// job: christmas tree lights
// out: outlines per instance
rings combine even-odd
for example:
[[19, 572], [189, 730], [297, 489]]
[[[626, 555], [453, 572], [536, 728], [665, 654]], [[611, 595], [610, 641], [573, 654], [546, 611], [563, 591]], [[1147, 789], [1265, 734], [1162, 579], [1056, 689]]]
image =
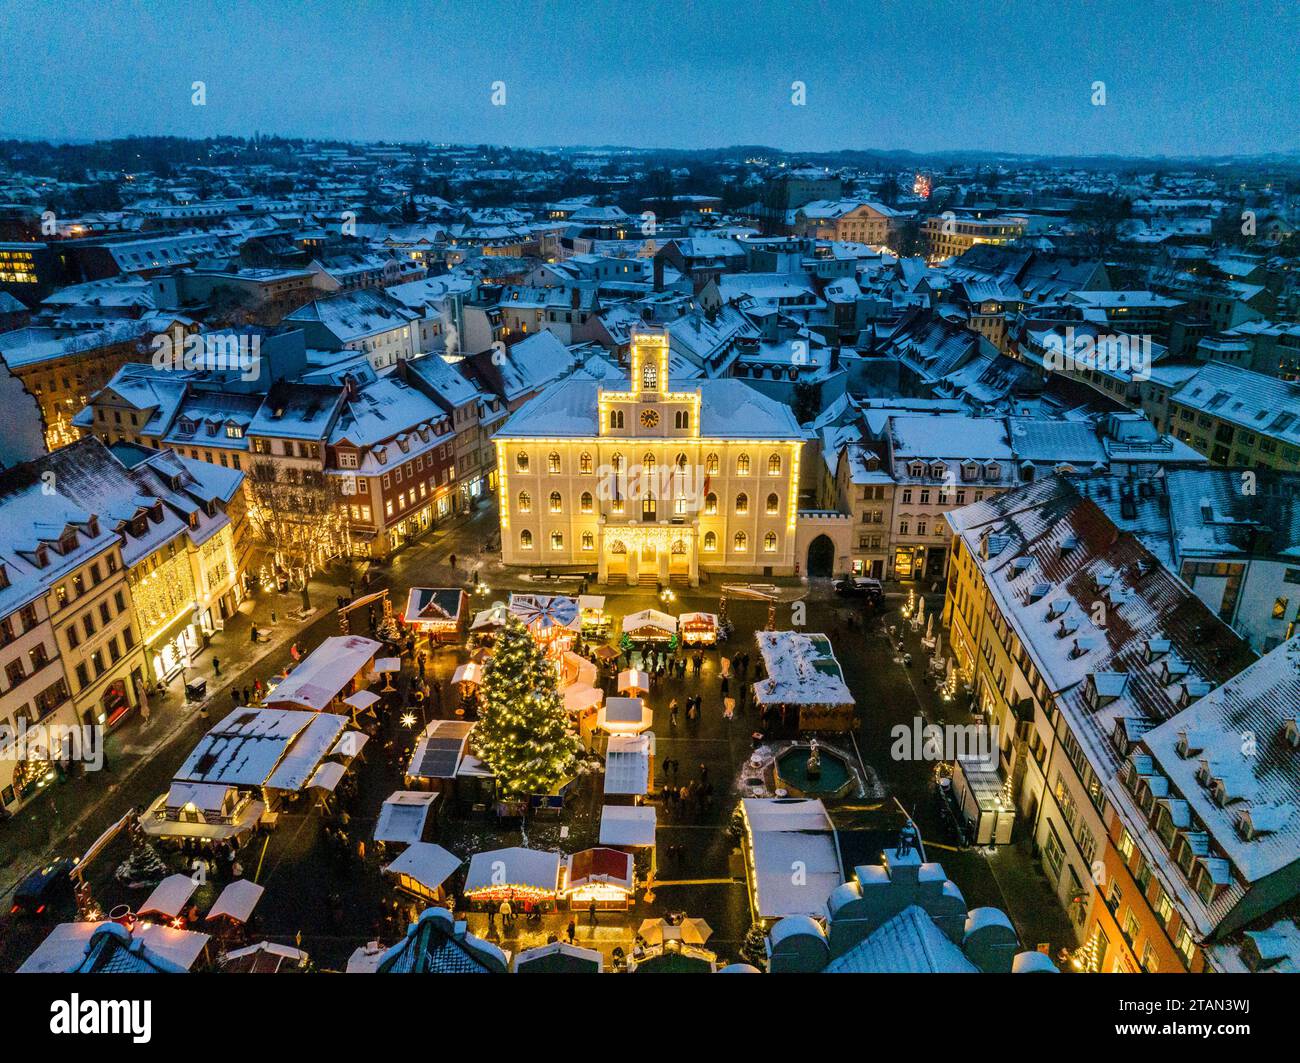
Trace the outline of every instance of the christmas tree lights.
[[557, 783], [575, 772], [580, 743], [572, 728], [560, 694], [556, 670], [524, 625], [511, 616], [498, 634], [494, 654], [484, 666], [479, 719], [472, 736], [476, 753], [493, 771], [503, 798], [520, 798], [551, 792]]

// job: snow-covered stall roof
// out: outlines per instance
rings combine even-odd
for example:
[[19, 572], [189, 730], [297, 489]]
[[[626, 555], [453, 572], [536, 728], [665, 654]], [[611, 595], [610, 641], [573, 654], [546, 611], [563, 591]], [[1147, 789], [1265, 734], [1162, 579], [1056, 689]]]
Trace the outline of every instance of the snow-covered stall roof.
[[855, 700], [846, 685], [828, 638], [821, 634], [808, 635], [790, 631], [758, 631], [755, 636], [764, 662], [767, 677], [753, 685], [756, 702], [763, 704], [832, 705], [855, 705]]
[[181, 914], [190, 898], [199, 886], [192, 875], [178, 873], [166, 877], [158, 884], [138, 910], [139, 915], [159, 914], [168, 918], [175, 918]]
[[[760, 798], [742, 800], [749, 841], [754, 879], [751, 883], [754, 906], [760, 919], [773, 919], [796, 915], [825, 917], [828, 896], [842, 883], [843, 875], [835, 831], [824, 805], [819, 799]], [[805, 874], [796, 879], [789, 871], [794, 866], [804, 867]]]
[[411, 844], [421, 841], [428, 815], [439, 795], [433, 792], [400, 790], [393, 793], [382, 805], [374, 835], [375, 841]]
[[471, 859], [464, 890], [467, 895], [480, 891], [515, 886], [552, 892], [557, 891], [562, 855], [558, 852], [535, 850], [520, 846], [477, 853]]
[[421, 841], [412, 843], [394, 860], [383, 869], [385, 873], [396, 876], [408, 876], [432, 892], [438, 889], [462, 864], [463, 860], [440, 845]]
[[209, 921], [221, 915], [246, 924], [265, 891], [264, 887], [247, 879], [237, 879], [227, 885], [205, 917]]
[[599, 838], [600, 845], [629, 846], [654, 846], [656, 837], [657, 817], [655, 808], [649, 805], [635, 806], [605, 805], [602, 810]]
[[646, 795], [649, 785], [650, 762], [654, 752], [654, 736], [652, 732], [636, 735], [614, 735], [610, 737], [606, 755], [606, 765], [604, 791], [606, 795]]
[[318, 711], [324, 710], [369, 663], [383, 645], [378, 641], [356, 635], [329, 637], [293, 670], [285, 680], [268, 696], [267, 705], [274, 706], [284, 704], [301, 706]]

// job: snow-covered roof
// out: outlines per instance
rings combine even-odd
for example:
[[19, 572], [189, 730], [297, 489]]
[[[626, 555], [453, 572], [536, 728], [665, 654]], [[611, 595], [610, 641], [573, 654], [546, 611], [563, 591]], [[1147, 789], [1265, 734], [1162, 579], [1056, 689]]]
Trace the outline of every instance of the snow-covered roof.
[[764, 662], [767, 677], [753, 684], [755, 699], [762, 704], [831, 705], [852, 705], [856, 703], [846, 684], [828, 638], [821, 634], [808, 635], [790, 631], [759, 631], [754, 635]]

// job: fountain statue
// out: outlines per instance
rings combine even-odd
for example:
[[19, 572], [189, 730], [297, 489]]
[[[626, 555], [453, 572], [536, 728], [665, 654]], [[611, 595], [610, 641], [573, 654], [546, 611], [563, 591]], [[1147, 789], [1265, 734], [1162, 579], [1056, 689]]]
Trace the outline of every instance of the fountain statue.
[[810, 739], [809, 748], [809, 755], [806, 768], [806, 772], [808, 779], [813, 780], [819, 779], [821, 775], [821, 757], [819, 745], [815, 737]]

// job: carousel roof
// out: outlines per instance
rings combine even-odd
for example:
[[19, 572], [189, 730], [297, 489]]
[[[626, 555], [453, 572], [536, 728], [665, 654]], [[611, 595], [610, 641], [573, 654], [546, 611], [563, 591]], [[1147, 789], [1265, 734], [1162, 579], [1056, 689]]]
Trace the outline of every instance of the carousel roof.
[[580, 610], [577, 600], [571, 597], [522, 594], [511, 594], [509, 612], [532, 630], [543, 632], [562, 629], [577, 631], [581, 628]]

